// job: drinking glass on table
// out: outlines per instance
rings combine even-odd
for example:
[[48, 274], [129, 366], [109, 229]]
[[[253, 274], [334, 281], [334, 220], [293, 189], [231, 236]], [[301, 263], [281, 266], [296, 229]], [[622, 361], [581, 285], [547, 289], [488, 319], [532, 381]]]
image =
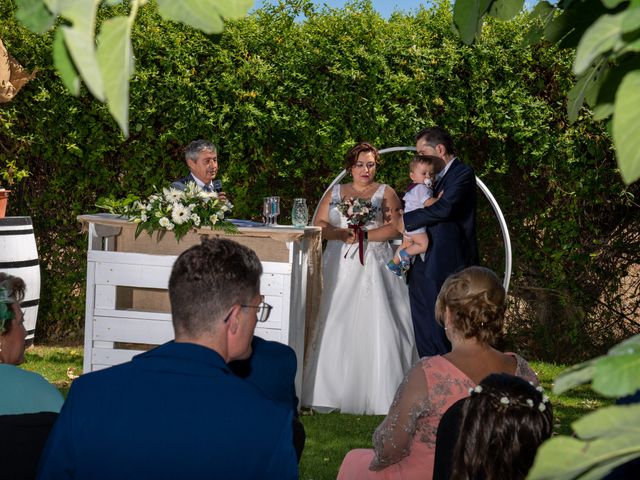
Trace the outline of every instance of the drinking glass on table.
[[273, 219], [272, 221], [272, 225], [278, 225], [277, 221], [277, 217], [280, 213], [280, 197], [278, 196], [272, 196], [271, 199], [271, 216]]
[[302, 198], [295, 198], [294, 201], [292, 211], [292, 222], [293, 226], [297, 228], [301, 228], [305, 227], [308, 223], [309, 219], [308, 208], [307, 209], [306, 199]]
[[272, 211], [271, 202], [271, 198], [273, 197], [263, 197], [263, 213], [264, 223], [268, 225], [272, 223], [272, 216], [271, 209]]

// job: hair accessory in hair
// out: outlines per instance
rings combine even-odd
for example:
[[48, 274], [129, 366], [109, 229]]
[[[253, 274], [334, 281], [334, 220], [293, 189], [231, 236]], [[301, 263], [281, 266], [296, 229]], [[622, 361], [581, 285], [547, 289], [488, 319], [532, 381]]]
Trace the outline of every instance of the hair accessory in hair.
[[6, 331], [7, 321], [12, 321], [14, 314], [10, 306], [15, 300], [9, 295], [9, 291], [4, 284], [0, 284], [0, 334], [2, 334]]
[[[497, 407], [506, 408], [510, 406], [525, 406], [529, 408], [536, 408], [536, 402], [530, 398], [522, 399], [516, 397], [512, 398], [497, 389], [491, 388], [485, 390], [480, 384], [475, 387], [468, 390], [471, 397], [483, 393], [494, 400]], [[549, 402], [549, 397], [542, 393], [542, 400], [537, 404], [537, 408], [540, 412], [544, 412], [547, 408], [546, 406]], [[542, 387], [538, 386], [536, 390], [541, 393], [544, 391]]]

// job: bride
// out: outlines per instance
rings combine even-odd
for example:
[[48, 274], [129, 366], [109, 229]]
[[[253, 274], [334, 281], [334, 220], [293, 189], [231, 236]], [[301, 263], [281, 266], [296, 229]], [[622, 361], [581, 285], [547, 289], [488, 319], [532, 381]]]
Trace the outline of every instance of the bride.
[[[343, 413], [368, 414], [387, 414], [396, 390], [404, 376], [417, 358], [407, 289], [403, 279], [392, 274], [384, 266], [392, 254], [388, 240], [399, 235], [394, 226], [399, 215], [400, 201], [392, 187], [374, 182], [379, 159], [378, 151], [369, 143], [359, 143], [347, 153], [345, 167], [352, 177], [352, 183], [334, 186], [321, 200], [315, 223], [322, 228], [323, 239], [328, 240], [323, 257], [323, 288], [319, 319], [303, 374], [302, 405], [321, 411], [339, 410]], [[368, 240], [364, 242], [364, 266], [360, 261], [358, 240], [353, 230], [348, 228], [346, 218], [337, 207], [340, 202], [351, 197], [370, 200], [376, 210], [375, 218], [366, 224]]]

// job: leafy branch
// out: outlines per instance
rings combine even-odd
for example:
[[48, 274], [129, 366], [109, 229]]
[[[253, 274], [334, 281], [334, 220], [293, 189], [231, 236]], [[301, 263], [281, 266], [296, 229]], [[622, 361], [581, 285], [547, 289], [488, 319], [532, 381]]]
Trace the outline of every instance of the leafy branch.
[[[568, 96], [568, 115], [572, 122], [576, 120], [581, 109], [585, 104], [592, 109], [595, 119], [609, 121], [616, 150], [619, 169], [625, 183], [630, 184], [640, 178], [640, 136], [636, 132], [640, 119], [640, 3], [636, 0], [560, 0], [555, 6], [546, 1], [540, 1], [531, 13], [539, 19], [539, 26], [531, 31], [529, 37], [530, 42], [548, 41], [556, 43], [563, 47], [576, 47], [573, 69], [577, 82]], [[523, 10], [523, 0], [456, 0], [454, 6], [454, 22], [463, 41], [469, 45], [481, 37], [483, 18], [487, 15], [504, 20], [510, 19]]]
[[[146, 4], [149, 0], [129, 0], [130, 9], [128, 16], [115, 16], [104, 21], [99, 32], [96, 36], [96, 16], [101, 3], [112, 6], [123, 2], [120, 0], [16, 0], [17, 6], [16, 17], [28, 28], [36, 33], [43, 34], [54, 26], [59, 17], [63, 21], [57, 23], [53, 46], [53, 58], [55, 67], [67, 89], [75, 96], [80, 95], [81, 79], [94, 97], [107, 105], [112, 116], [118, 124], [124, 135], [128, 137], [129, 84], [135, 65], [131, 36], [138, 9]], [[222, 32], [224, 27], [223, 18], [232, 19], [243, 17], [253, 4], [252, 0], [157, 0], [159, 12], [164, 19], [181, 22], [209, 34]]]

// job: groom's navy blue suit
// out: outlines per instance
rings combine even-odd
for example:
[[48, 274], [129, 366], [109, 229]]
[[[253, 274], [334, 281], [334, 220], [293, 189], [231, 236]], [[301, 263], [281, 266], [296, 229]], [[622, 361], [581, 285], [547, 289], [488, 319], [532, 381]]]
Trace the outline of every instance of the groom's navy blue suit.
[[442, 328], [435, 319], [435, 302], [441, 286], [449, 275], [471, 265], [478, 265], [478, 253], [476, 235], [476, 186], [475, 175], [472, 168], [462, 163], [457, 159], [453, 159], [451, 165], [442, 179], [435, 185], [434, 197], [443, 191], [443, 196], [431, 206], [404, 214], [405, 229], [410, 231], [420, 227], [427, 227], [429, 239], [429, 247], [423, 260], [417, 255], [409, 276], [409, 290], [411, 309], [417, 349], [420, 357], [447, 353], [451, 348]]

